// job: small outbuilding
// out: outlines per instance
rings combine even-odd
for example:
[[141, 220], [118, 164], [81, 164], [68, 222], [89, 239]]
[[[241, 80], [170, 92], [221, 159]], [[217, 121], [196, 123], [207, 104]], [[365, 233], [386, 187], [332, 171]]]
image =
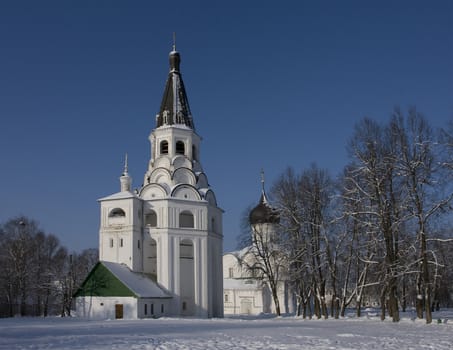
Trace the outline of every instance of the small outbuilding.
[[166, 315], [170, 307], [171, 295], [157, 284], [153, 279], [151, 275], [131, 271], [126, 265], [112, 262], [100, 261], [92, 270], [76, 293], [75, 298], [76, 308], [78, 315], [82, 317], [120, 319], [152, 318]]

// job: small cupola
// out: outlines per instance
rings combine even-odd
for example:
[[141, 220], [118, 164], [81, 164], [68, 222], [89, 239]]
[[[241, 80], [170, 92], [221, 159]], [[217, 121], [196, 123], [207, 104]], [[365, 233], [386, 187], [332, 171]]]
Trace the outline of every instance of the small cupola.
[[261, 172], [262, 192], [261, 197], [259, 202], [257, 206], [252, 209], [249, 215], [249, 221], [251, 225], [262, 224], [276, 224], [280, 222], [280, 217], [278, 213], [275, 209], [271, 207], [267, 198], [264, 187], [264, 171]]

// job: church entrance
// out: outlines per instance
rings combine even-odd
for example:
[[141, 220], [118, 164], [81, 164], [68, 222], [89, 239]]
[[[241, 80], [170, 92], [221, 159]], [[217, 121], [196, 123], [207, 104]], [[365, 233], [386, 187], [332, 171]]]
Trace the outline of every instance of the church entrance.
[[116, 304], [115, 307], [115, 318], [118, 319], [122, 319], [123, 317], [123, 304]]
[[250, 315], [252, 312], [252, 301], [249, 299], [242, 299], [241, 302], [241, 314], [245, 314]]
[[194, 253], [193, 245], [192, 241], [188, 240], [183, 240], [180, 244], [180, 298], [181, 302], [180, 309], [182, 316], [191, 316], [195, 314], [194, 305]]

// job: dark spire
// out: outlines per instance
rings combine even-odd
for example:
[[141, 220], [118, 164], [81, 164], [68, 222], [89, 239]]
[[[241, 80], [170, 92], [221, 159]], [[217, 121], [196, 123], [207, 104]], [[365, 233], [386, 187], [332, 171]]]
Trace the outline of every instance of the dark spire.
[[159, 113], [156, 117], [156, 128], [166, 125], [176, 125], [174, 124], [185, 125], [191, 129], [195, 129], [184, 85], [180, 71], [180, 62], [181, 60], [179, 52], [176, 51], [176, 45], [174, 39], [173, 50], [169, 55], [170, 72], [166, 83]]

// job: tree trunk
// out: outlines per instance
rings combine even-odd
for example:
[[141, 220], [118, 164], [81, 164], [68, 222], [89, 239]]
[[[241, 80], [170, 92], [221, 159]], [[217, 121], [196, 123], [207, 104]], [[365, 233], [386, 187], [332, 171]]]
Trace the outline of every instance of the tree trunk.
[[399, 313], [398, 301], [397, 294], [396, 282], [394, 278], [392, 278], [389, 296], [389, 315], [391, 315], [393, 323], [394, 322], [399, 322], [400, 318]]
[[315, 294], [314, 296], [314, 309], [313, 311], [315, 316], [319, 319], [321, 318], [321, 313], [319, 300], [317, 296]]
[[406, 312], [407, 303], [406, 292], [406, 280], [407, 279], [403, 278], [402, 283], [402, 311], [405, 312]]
[[380, 319], [383, 321], [385, 320], [386, 312], [386, 287], [383, 287], [380, 297], [381, 311]]
[[426, 235], [424, 232], [424, 226], [421, 235], [421, 244], [422, 266], [422, 278], [424, 291], [425, 303], [426, 323], [430, 324], [432, 322], [431, 301], [431, 291], [429, 287], [429, 278], [428, 261], [427, 256]]
[[325, 297], [321, 297], [321, 308], [322, 314], [325, 319], [328, 319], [328, 313], [327, 306], [325, 301]]
[[339, 319], [340, 309], [340, 303], [339, 298], [335, 298], [335, 302], [334, 304], [335, 308], [335, 312], [334, 317], [335, 319]]
[[431, 306], [431, 299], [429, 287], [427, 284], [425, 287], [425, 305], [426, 319], [426, 323], [428, 324], [432, 323], [432, 314], [430, 304]]
[[307, 304], [306, 302], [307, 308], [307, 312], [309, 319], [312, 319], [313, 316], [313, 312], [310, 300], [311, 297], [307, 299]]
[[302, 305], [302, 299], [299, 295], [297, 303], [296, 316], [300, 316], [301, 315]]
[[271, 291], [274, 303], [277, 316], [281, 316], [280, 304], [279, 303], [277, 287], [274, 283], [270, 283]]
[[356, 304], [356, 315], [357, 317], [361, 317], [361, 300], [358, 300]]

